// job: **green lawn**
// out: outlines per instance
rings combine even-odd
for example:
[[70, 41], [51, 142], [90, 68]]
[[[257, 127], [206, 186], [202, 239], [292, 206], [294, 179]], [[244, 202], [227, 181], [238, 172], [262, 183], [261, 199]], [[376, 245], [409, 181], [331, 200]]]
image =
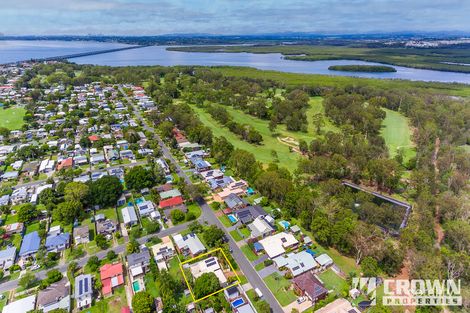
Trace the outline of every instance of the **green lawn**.
[[253, 252], [249, 246], [250, 245], [244, 245], [240, 248], [249, 261], [254, 261], [258, 259], [258, 256]]
[[108, 209], [103, 209], [96, 211], [96, 214], [104, 214], [106, 218], [116, 221], [118, 221], [117, 215], [116, 213], [116, 209], [114, 208], [106, 208]]
[[232, 226], [232, 224], [226, 215], [223, 215], [219, 217], [219, 219], [224, 226], [227, 227], [227, 228]]
[[245, 238], [249, 238], [251, 234], [250, 230], [246, 227], [242, 227], [244, 228], [240, 228], [240, 231], [241, 233]]
[[188, 212], [188, 213], [191, 212], [195, 215], [196, 219], [201, 215], [201, 208], [195, 203], [194, 203], [187, 206]]
[[[246, 293], [248, 297], [255, 307], [255, 309], [259, 312], [263, 311], [261, 305], [265, 301], [258, 298], [254, 289], [251, 289], [246, 292]], [[254, 300], [257, 299], [257, 301]]]
[[5, 306], [8, 298], [9, 292], [5, 292], [2, 294], [4, 298], [1, 300], [0, 301], [0, 311], [2, 311], [4, 306]]
[[237, 230], [234, 230], [230, 232], [231, 235], [236, 242], [241, 241], [243, 239]]
[[145, 284], [145, 288], [147, 292], [151, 294], [155, 298], [160, 296], [160, 293], [156, 285], [156, 283], [155, 281], [151, 279], [150, 275], [146, 275], [144, 278]]
[[13, 130], [19, 129], [22, 127], [24, 123], [23, 118], [26, 112], [27, 111], [23, 108], [17, 107], [11, 107], [13, 108], [3, 109], [0, 108], [0, 127], [4, 127], [8, 129]]
[[412, 140], [412, 133], [409, 124], [408, 120], [405, 116], [398, 112], [386, 109], [383, 110], [386, 112], [386, 117], [383, 122], [383, 127], [381, 133], [389, 150], [390, 157], [394, 157], [397, 153], [399, 149], [403, 149], [404, 154], [404, 163], [414, 156], [415, 156], [416, 152]]
[[39, 226], [40, 226], [39, 222], [36, 222], [31, 224], [26, 227], [26, 231], [25, 234], [28, 234], [32, 232], [37, 231], [39, 230]]
[[8, 214], [8, 215], [4, 223], [4, 225], [7, 225], [12, 224], [18, 222], [18, 215], [16, 214], [12, 215], [14, 214]]
[[125, 289], [124, 287], [119, 287], [114, 290], [113, 296], [106, 298], [101, 301], [97, 302], [90, 308], [86, 310], [86, 312], [95, 313], [121, 313], [121, 308], [128, 306], [127, 301]]
[[348, 283], [342, 278], [336, 274], [333, 270], [329, 269], [328, 270], [318, 275], [320, 279], [324, 284], [325, 288], [329, 290], [334, 290], [337, 294], [341, 295], [343, 291], [348, 290]]
[[258, 271], [264, 268], [265, 268], [264, 262], [257, 264], [255, 267], [256, 270]]
[[290, 288], [291, 282], [282, 276], [281, 276], [276, 272], [264, 278], [265, 283], [274, 295], [281, 305], [281, 306], [285, 306], [291, 303], [297, 299], [297, 297], [292, 289], [286, 290], [286, 288]]

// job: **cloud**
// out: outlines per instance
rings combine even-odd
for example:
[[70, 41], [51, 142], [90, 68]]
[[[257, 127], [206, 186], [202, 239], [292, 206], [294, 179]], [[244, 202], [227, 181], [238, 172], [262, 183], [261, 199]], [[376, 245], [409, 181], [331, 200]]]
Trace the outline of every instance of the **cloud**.
[[470, 1], [448, 0], [288, 0], [281, 1], [260, 0], [113, 0], [2, 0], [2, 17], [0, 21], [0, 32], [7, 34], [85, 34], [90, 33], [143, 35], [174, 33], [250, 34], [255, 33], [290, 32], [346, 33], [413, 31], [470, 31], [470, 23], [467, 16], [470, 11]]

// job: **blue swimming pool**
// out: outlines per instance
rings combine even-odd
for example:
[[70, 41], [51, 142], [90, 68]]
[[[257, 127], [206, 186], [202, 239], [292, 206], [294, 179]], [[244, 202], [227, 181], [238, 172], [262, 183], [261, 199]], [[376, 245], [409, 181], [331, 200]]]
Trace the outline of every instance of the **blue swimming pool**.
[[139, 198], [136, 200], [135, 199], [135, 203], [138, 204], [142, 203], [144, 200], [145, 199]]
[[280, 221], [279, 224], [281, 224], [282, 227], [287, 230], [288, 228], [289, 230], [290, 224], [288, 221], [282, 220], [284, 221]]
[[249, 195], [253, 195], [255, 192], [253, 188], [249, 187], [247, 188], [247, 192]]
[[232, 214], [229, 214], [228, 217], [231, 223], [233, 223], [233, 224], [237, 223], [238, 219]]
[[239, 298], [235, 300], [232, 303], [232, 307], [235, 308], [236, 308], [244, 304], [245, 304], [245, 302], [243, 298]]

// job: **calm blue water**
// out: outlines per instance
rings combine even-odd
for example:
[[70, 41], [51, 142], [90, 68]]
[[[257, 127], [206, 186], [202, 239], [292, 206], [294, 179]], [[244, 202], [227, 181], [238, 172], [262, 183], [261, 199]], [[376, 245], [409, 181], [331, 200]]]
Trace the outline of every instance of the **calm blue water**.
[[[163, 46], [153, 46], [143, 48], [115, 52], [72, 59], [70, 61], [80, 64], [90, 64], [116, 66], [149, 65], [161, 65], [165, 66], [184, 65], [196, 65], [211, 66], [222, 65], [254, 67], [259, 69], [286, 72], [314, 74], [322, 74], [338, 76], [349, 76], [388, 79], [400, 79], [422, 81], [455, 82], [470, 84], [470, 74], [417, 69], [395, 66], [397, 73], [362, 73], [331, 71], [327, 68], [332, 65], [368, 64], [373, 65], [378, 63], [348, 60], [308, 61], [300, 61], [286, 60], [279, 53], [265, 54], [237, 53], [194, 53], [169, 51]], [[89, 51], [104, 50], [127, 46], [122, 44], [91, 42], [38, 41], [0, 41], [0, 64], [33, 58], [56, 56]]]
[[125, 47], [128, 45], [115, 43], [105, 43], [89, 41], [90, 42], [80, 41], [72, 41], [68, 42], [64, 41], [4, 41], [0, 40], [0, 64], [27, 60], [34, 58], [42, 58], [79, 53], [91, 51], [106, 50], [116, 48]]

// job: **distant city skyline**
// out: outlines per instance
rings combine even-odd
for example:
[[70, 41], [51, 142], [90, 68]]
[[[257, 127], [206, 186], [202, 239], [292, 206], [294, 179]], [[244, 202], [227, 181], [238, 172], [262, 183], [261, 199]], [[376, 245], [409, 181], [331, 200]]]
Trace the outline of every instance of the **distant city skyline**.
[[125, 0], [3, 0], [2, 4], [0, 24], [0, 33], [7, 35], [81, 35], [94, 34], [117, 35], [153, 35], [185, 33], [204, 33], [217, 35], [298, 32], [326, 34], [349, 34], [405, 32], [470, 32], [470, 20], [468, 16], [470, 9], [470, 1], [450, 0], [348, 0], [290, 0], [278, 1], [254, 0]]

